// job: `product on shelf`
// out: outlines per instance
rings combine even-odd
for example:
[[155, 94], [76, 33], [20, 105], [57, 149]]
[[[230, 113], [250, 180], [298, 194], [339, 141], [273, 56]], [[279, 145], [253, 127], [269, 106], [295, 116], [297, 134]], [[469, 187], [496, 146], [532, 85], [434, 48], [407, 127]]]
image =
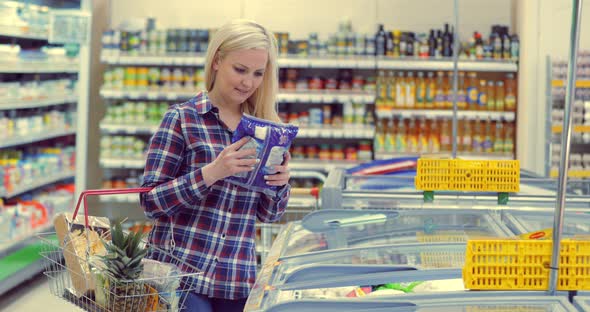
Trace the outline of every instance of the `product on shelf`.
[[372, 77], [368, 77], [358, 74], [353, 74], [352, 70], [348, 69], [339, 69], [336, 77], [327, 77], [317, 74], [308, 74], [302, 69], [291, 68], [285, 69], [284, 68], [279, 70], [279, 85], [282, 90], [287, 91], [295, 91], [322, 90], [333, 91], [338, 90], [342, 91], [363, 92], [374, 92], [375, 88], [375, 79]]
[[108, 106], [105, 116], [102, 122], [108, 124], [144, 125], [146, 124], [153, 125], [158, 125], [167, 110], [168, 110], [169, 106], [166, 102], [148, 102], [140, 101], [138, 102], [126, 101], [118, 105]]
[[105, 72], [103, 88], [108, 89], [134, 91], [186, 91], [190, 92], [196, 90], [204, 89], [204, 69], [199, 69], [174, 67], [133, 67], [113, 67]]
[[[448, 152], [452, 151], [452, 118], [446, 118], [428, 119], [423, 117], [419, 118], [403, 118], [381, 119], [377, 125], [374, 146], [376, 153], [429, 153]], [[514, 124], [503, 120], [498, 121], [490, 119], [482, 120], [478, 119], [470, 120], [464, 118], [458, 121], [457, 151], [462, 153], [475, 154], [514, 155]]]
[[51, 98], [70, 96], [76, 94], [77, 84], [77, 79], [58, 79], [44, 80], [36, 79], [32, 81], [26, 80], [20, 81], [0, 82], [0, 101], [5, 103], [13, 101], [30, 101], [41, 100]]
[[145, 141], [139, 138], [132, 136], [103, 136], [100, 141], [101, 151], [100, 158], [115, 158], [138, 159], [143, 159], [147, 148]]
[[75, 129], [76, 125], [76, 110], [67, 110], [67, 107], [51, 107], [49, 108], [41, 108], [27, 109], [4, 111], [0, 111], [0, 128], [4, 130], [0, 134], [0, 139], [13, 139], [24, 138], [37, 135], [45, 134], [52, 131], [65, 131]]
[[372, 149], [370, 141], [362, 141], [357, 144], [305, 144], [303, 145], [294, 143], [290, 150], [293, 160], [303, 160], [307, 159], [316, 160], [333, 160], [356, 161], [368, 161], [372, 160]]
[[[377, 93], [376, 105], [378, 110], [413, 109], [453, 109], [453, 90], [452, 85], [453, 77], [452, 72], [445, 72], [441, 71], [435, 72], [409, 72], [386, 70], [379, 70], [376, 85]], [[507, 74], [505, 80], [494, 80], [478, 79], [478, 74], [474, 72], [465, 73], [460, 71], [458, 77], [457, 102], [458, 110], [506, 111], [516, 111], [516, 82], [513, 74]]]

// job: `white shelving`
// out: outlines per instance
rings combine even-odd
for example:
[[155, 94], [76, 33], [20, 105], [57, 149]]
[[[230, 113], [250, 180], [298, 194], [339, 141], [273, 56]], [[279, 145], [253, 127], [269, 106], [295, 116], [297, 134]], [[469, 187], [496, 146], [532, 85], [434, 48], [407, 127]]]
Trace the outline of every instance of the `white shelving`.
[[[377, 70], [378, 69], [401, 70], [422, 71], [453, 71], [453, 63], [451, 59], [437, 60], [408, 58], [406, 59], [403, 58], [397, 59], [377, 58], [376, 63]], [[480, 61], [460, 60], [458, 63], [458, 70], [465, 71], [494, 72], [517, 72], [518, 68], [518, 63], [511, 61]]]
[[358, 165], [363, 162], [357, 161], [349, 161], [327, 160], [293, 160], [288, 164], [291, 170], [319, 171], [328, 172], [335, 168], [348, 168], [353, 167]]
[[[469, 160], [513, 160], [514, 156], [505, 154], [485, 153], [480, 154], [466, 153], [467, 154], [458, 153], [457, 158]], [[394, 158], [407, 157], [418, 157], [421, 155], [417, 153], [375, 153], [375, 159], [378, 160]], [[440, 154], [447, 156], [451, 159], [451, 152], [447, 153]]]
[[44, 40], [48, 40], [48, 33], [46, 32], [41, 33], [37, 32], [33, 32], [29, 27], [10, 26], [6, 25], [0, 25], [0, 36], [4, 36], [20, 38], [27, 39]]
[[12, 239], [8, 242], [0, 244], [0, 256], [2, 256], [19, 246], [25, 244], [29, 241], [35, 239], [38, 234], [42, 233], [46, 233], [52, 230], [54, 225], [50, 222], [46, 224], [39, 227], [33, 231], [24, 235]]
[[300, 128], [298, 133], [297, 138], [335, 138], [358, 139], [373, 139], [375, 132], [375, 127], [351, 127], [349, 128]]
[[109, 134], [154, 134], [158, 127], [157, 125], [136, 125], [118, 124], [114, 124], [100, 123], [100, 129], [102, 133]]
[[44, 131], [21, 137], [10, 137], [0, 141], [0, 148], [4, 148], [14, 146], [23, 145], [35, 142], [38, 142], [59, 137], [76, 134], [76, 130], [54, 130], [50, 131]]
[[[393, 110], [377, 110], [375, 115], [379, 118], [392, 118], [393, 116], [412, 117], [424, 117], [428, 118], [445, 117], [453, 117], [453, 110], [438, 110], [426, 109], [422, 110], [416, 109], [395, 109]], [[465, 117], [469, 119], [475, 119], [476, 117], [485, 118], [489, 117], [493, 120], [499, 120], [503, 118], [507, 121], [515, 121], [515, 112], [480, 111], [458, 111], [458, 117], [461, 118]]]
[[137, 55], [115, 54], [110, 55], [108, 54], [102, 53], [101, 58], [101, 62], [111, 65], [131, 65], [166, 66], [166, 65], [173, 66], [204, 66], [205, 60], [204, 54], [175, 54], [153, 55]]
[[278, 63], [281, 68], [339, 68], [362, 69], [375, 69], [376, 64], [375, 57], [371, 56], [338, 56], [316, 57], [307, 57], [285, 56], [280, 58], [279, 56]]
[[31, 61], [16, 59], [4, 59], [0, 58], [0, 72], [3, 73], [71, 73], [78, 73], [79, 69], [79, 62], [76, 60], [70, 60], [65, 58], [58, 60], [36, 61]]
[[40, 187], [52, 184], [57, 182], [75, 177], [75, 171], [67, 171], [59, 173], [43, 178], [39, 178], [35, 179], [32, 183], [28, 183], [24, 185], [20, 186], [9, 192], [0, 192], [0, 197], [4, 197], [9, 198], [25, 193]]
[[194, 90], [190, 91], [139, 91], [121, 90], [117, 90], [101, 89], [100, 94], [103, 98], [108, 99], [123, 99], [146, 100], [186, 100], [191, 98], [195, 96], [196, 92]]
[[101, 167], [106, 168], [110, 168], [114, 169], [118, 168], [137, 169], [143, 169], [145, 165], [144, 156], [140, 159], [132, 158], [101, 158], [100, 163]]
[[319, 91], [297, 91], [291, 92], [283, 90], [278, 95], [278, 101], [282, 102], [297, 103], [342, 103], [347, 102], [369, 104], [374, 104], [375, 100], [375, 93], [359, 92], [351, 92], [334, 90], [334, 91], [323, 90]]
[[26, 100], [16, 99], [8, 101], [9, 100], [0, 100], [0, 110], [19, 109], [36, 108], [69, 103], [76, 102], [78, 98], [77, 95], [63, 95], [65, 96], [54, 97], [32, 100]]

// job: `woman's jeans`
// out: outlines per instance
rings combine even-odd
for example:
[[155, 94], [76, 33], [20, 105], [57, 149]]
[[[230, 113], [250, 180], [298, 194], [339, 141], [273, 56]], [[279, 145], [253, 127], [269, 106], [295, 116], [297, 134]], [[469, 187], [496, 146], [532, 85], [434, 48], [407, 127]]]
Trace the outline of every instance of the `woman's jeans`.
[[180, 310], [183, 312], [242, 312], [246, 303], [246, 298], [242, 299], [232, 300], [228, 299], [212, 298], [205, 295], [188, 292], [184, 301], [184, 309]]

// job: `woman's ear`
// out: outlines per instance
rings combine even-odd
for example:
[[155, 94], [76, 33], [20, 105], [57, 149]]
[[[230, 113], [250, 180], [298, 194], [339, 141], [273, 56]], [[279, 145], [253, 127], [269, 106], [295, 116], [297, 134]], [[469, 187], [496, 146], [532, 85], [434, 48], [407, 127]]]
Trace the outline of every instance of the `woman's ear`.
[[213, 59], [212, 66], [213, 71], [217, 71], [219, 68], [221, 59], [218, 53], [216, 53]]

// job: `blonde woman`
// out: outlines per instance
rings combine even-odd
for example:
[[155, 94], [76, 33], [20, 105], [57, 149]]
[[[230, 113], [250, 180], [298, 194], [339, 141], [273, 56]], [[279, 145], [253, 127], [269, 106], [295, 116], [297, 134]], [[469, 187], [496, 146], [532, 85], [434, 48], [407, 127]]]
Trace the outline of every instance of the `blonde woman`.
[[238, 20], [224, 25], [215, 32], [208, 47], [205, 67], [206, 91], [202, 91], [189, 101], [173, 106], [165, 115], [159, 128], [152, 138], [148, 149], [143, 186], [154, 187], [150, 192], [141, 195], [141, 204], [147, 217], [154, 221], [154, 226], [148, 237], [150, 242], [173, 253], [204, 272], [195, 282], [196, 289], [185, 296], [184, 311], [242, 311], [255, 279], [256, 263], [255, 240], [255, 219], [265, 222], [276, 222], [285, 211], [290, 194], [288, 162], [290, 157], [287, 153], [283, 164], [276, 167], [278, 173], [266, 177], [268, 185], [279, 186], [278, 191], [272, 195], [256, 192], [228, 182], [223, 179], [237, 173], [250, 171], [259, 160], [246, 158], [257, 154], [254, 149], [240, 149], [248, 140], [243, 139], [231, 145], [232, 134], [244, 113], [272, 121], [279, 121], [275, 101], [278, 88], [277, 45], [273, 34], [262, 26], [252, 21]]

